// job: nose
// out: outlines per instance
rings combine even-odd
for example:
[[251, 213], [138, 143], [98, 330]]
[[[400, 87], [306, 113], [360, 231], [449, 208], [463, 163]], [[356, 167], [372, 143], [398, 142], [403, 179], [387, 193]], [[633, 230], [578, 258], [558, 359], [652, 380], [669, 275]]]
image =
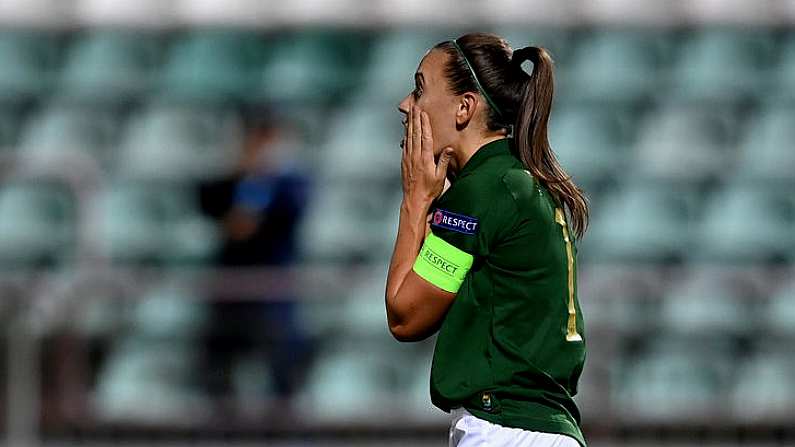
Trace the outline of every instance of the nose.
[[406, 115], [408, 115], [409, 114], [410, 106], [411, 95], [409, 93], [398, 105], [398, 110], [402, 113]]

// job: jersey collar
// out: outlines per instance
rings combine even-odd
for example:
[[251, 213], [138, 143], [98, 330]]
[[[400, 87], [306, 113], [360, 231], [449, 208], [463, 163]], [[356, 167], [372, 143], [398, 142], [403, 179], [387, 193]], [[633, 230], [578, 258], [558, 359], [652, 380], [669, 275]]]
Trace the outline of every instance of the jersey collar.
[[489, 158], [499, 155], [512, 155], [513, 138], [507, 137], [501, 139], [495, 140], [480, 147], [470, 158], [459, 172], [456, 178], [460, 178], [470, 173], [485, 162]]

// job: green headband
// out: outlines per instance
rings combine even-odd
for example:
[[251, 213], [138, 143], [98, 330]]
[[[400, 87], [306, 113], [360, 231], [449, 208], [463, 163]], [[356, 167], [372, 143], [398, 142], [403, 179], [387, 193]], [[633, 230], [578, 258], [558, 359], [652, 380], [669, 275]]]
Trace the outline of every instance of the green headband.
[[477, 76], [472, 66], [461, 48], [458, 44], [456, 39], [453, 39], [452, 42], [455, 47], [464, 60], [473, 78], [478, 91], [486, 100], [490, 107], [494, 109], [497, 113], [501, 120], [504, 118], [501, 111], [496, 104], [486, 92], [479, 81]]

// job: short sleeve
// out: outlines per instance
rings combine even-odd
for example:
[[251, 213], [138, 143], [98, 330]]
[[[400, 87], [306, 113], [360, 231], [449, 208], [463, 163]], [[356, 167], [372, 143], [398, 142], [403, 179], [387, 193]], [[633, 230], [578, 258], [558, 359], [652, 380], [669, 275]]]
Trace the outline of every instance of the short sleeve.
[[509, 192], [497, 178], [487, 182], [466, 181], [475, 179], [468, 178], [452, 186], [435, 202], [431, 209], [430, 223], [431, 231], [437, 236], [452, 245], [472, 255], [476, 258], [488, 256], [495, 246], [503, 229], [512, 224], [515, 217], [516, 206]]

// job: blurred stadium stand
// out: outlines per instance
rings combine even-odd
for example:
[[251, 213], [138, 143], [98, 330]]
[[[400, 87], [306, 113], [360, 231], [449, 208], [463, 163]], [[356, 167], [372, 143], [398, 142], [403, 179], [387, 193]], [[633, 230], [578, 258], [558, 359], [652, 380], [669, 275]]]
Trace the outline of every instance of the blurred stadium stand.
[[[564, 166], [585, 189], [592, 203], [592, 228], [580, 246], [579, 296], [589, 334], [588, 360], [578, 396], [586, 435], [593, 445], [791, 445], [795, 440], [795, 124], [795, 1], [687, 0], [665, 2], [620, 0], [378, 1], [210, 1], [0, 0], [0, 318], [6, 330], [2, 340], [0, 430], [9, 446], [46, 444], [251, 445], [446, 445], [447, 416], [430, 405], [428, 378], [433, 341], [402, 345], [390, 338], [384, 321], [383, 288], [400, 203], [398, 101], [411, 90], [412, 74], [427, 47], [467, 31], [488, 29], [503, 35], [515, 46], [539, 44], [551, 49], [559, 70], [549, 138]], [[218, 268], [213, 262], [223, 244], [224, 224], [205, 214], [196, 192], [199, 185], [236, 171], [249, 118], [262, 106], [297, 135], [292, 155], [314, 181], [307, 211], [298, 229], [298, 260], [279, 267]], [[201, 335], [208, 325], [209, 300], [275, 300], [284, 295], [297, 299], [299, 321], [320, 348], [298, 391], [286, 401], [275, 396], [271, 359], [248, 353], [232, 370], [231, 410], [202, 389]]]

